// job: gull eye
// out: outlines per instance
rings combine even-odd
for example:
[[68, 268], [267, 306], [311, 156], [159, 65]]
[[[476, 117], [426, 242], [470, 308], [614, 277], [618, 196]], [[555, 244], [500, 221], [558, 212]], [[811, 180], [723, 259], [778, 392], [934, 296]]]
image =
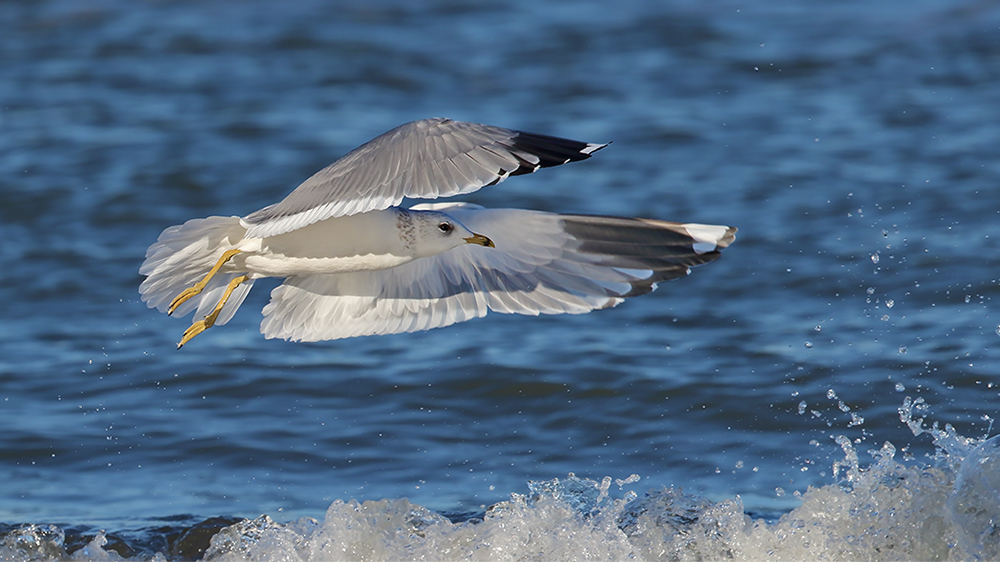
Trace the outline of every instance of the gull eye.
[[453, 228], [452, 224], [451, 224], [447, 222], [443, 222], [438, 225], [438, 228], [442, 233], [449, 234], [452, 232]]

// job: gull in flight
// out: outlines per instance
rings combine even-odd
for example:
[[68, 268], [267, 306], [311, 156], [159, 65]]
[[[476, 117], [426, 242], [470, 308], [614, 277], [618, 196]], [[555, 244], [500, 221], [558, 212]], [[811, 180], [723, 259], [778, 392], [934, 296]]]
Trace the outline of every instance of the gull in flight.
[[404, 198], [433, 199], [470, 193], [515, 175], [585, 159], [606, 146], [435, 117], [398, 126], [354, 150], [306, 180], [281, 201], [242, 217], [213, 216], [166, 228], [148, 250], [139, 272], [146, 277], [138, 290], [147, 306], [179, 317], [196, 310], [195, 321], [183, 335], [178, 348], [213, 325], [223, 325], [231, 319], [258, 278], [284, 277], [264, 309], [261, 331], [266, 338], [311, 341], [428, 330], [483, 316], [489, 311], [532, 315], [566, 313], [577, 314], [614, 306], [628, 298], [653, 291], [659, 282], [685, 276], [691, 267], [711, 262], [734, 240], [736, 228], [638, 218], [560, 214], [518, 209], [492, 209], [456, 201], [400, 206]]

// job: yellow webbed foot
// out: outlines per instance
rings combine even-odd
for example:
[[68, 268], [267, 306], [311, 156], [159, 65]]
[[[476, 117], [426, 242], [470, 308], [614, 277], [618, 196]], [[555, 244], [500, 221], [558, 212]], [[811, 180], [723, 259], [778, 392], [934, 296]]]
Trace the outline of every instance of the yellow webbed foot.
[[215, 265], [203, 279], [191, 287], [187, 288], [174, 298], [167, 310], [167, 314], [170, 315], [182, 304], [191, 298], [201, 293], [207, 284], [221, 268], [227, 262], [234, 256], [242, 251], [238, 249], [233, 249], [225, 252], [220, 258]]
[[213, 326], [226, 303], [237, 286], [249, 279], [249, 275], [241, 275], [231, 281], [219, 302], [213, 311], [202, 320], [194, 322], [184, 333], [181, 340], [178, 344], [177, 349], [179, 349], [189, 341], [209, 328]]
[[185, 331], [180, 342], [177, 345], [177, 349], [181, 349], [186, 343], [210, 327], [205, 319], [194, 323]]
[[167, 310], [167, 314], [170, 315], [182, 304], [194, 296], [200, 293], [204, 288], [205, 284], [200, 282], [199, 283], [186, 289], [173, 299]]

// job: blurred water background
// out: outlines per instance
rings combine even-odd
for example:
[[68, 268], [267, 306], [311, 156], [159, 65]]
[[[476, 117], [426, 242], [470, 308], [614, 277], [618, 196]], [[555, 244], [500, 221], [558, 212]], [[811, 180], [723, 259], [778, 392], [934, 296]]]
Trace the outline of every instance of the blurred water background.
[[[551, 539], [541, 559], [576, 559], [586, 543], [596, 558], [733, 555], [738, 558], [864, 554], [872, 559], [992, 557], [997, 530], [962, 521], [1000, 514], [990, 436], [998, 402], [1000, 183], [1000, 4], [994, 1], [683, 1], [242, 1], [7, 0], [0, 3], [0, 532], [0, 550], [9, 558], [200, 557], [217, 530], [209, 558], [307, 556], [301, 545], [326, 537], [312, 554], [367, 559], [417, 556], [457, 559], [524, 555]], [[498, 315], [431, 332], [310, 344], [264, 340], [257, 327], [271, 285], [259, 283], [234, 320], [174, 350], [187, 323], [149, 310], [138, 300], [138, 265], [161, 230], [194, 217], [248, 213], [281, 198], [310, 174], [372, 137], [403, 122], [437, 115], [612, 145], [585, 162], [518, 177], [465, 198], [480, 204], [733, 225], [741, 231], [721, 260], [617, 308], [587, 315], [533, 318]], [[678, 539], [642, 516], [680, 513], [663, 506], [682, 506], [678, 525], [707, 524], [713, 540]], [[372, 512], [389, 522], [353, 544], [334, 530]], [[841, 528], [816, 526], [846, 504]], [[968, 509], [959, 496], [971, 488], [986, 505]], [[786, 550], [811, 529], [807, 550]], [[967, 458], [991, 469], [972, 475]]]

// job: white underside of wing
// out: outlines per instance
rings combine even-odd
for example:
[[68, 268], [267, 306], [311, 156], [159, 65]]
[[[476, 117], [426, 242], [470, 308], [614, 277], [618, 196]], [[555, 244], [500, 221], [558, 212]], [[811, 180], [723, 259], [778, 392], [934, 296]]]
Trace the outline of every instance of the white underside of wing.
[[440, 204], [432, 207], [446, 210], [466, 226], [493, 239], [497, 249], [468, 245], [384, 271], [292, 277], [272, 292], [270, 303], [265, 308], [261, 329], [266, 337], [311, 341], [425, 330], [449, 325], [485, 315], [490, 310], [503, 313], [537, 314], [583, 313], [617, 304], [621, 299], [608, 295], [608, 288], [628, 290], [627, 274], [609, 274], [607, 268], [566, 258], [567, 249], [574, 241], [560, 229], [558, 215], [515, 210], [487, 210], [470, 206]]
[[[444, 296], [373, 294], [381, 282], [396, 285], [401, 278], [387, 273], [360, 272], [351, 274], [319, 275], [290, 279], [272, 292], [271, 301], [265, 308], [261, 331], [268, 338], [280, 338], [298, 341], [317, 341], [353, 337], [418, 331], [447, 326], [486, 315], [488, 311], [534, 315], [565, 313], [585, 313], [616, 300], [606, 297], [588, 299], [540, 286], [527, 289], [497, 292], [475, 290], [470, 287]], [[366, 288], [361, 291], [351, 290], [362, 285]]]
[[489, 209], [462, 203], [419, 204], [412, 209], [445, 211], [469, 229], [492, 239], [495, 249], [468, 244], [429, 258], [422, 258], [387, 270], [291, 277], [273, 291], [271, 301], [265, 308], [261, 329], [266, 337], [308, 341], [416, 331], [446, 326], [485, 315], [489, 311], [532, 315], [568, 313], [577, 314], [617, 305], [623, 298], [649, 293], [659, 282], [685, 276], [691, 267], [713, 261], [734, 236], [735, 228], [623, 218], [565, 215], [514, 209]]

